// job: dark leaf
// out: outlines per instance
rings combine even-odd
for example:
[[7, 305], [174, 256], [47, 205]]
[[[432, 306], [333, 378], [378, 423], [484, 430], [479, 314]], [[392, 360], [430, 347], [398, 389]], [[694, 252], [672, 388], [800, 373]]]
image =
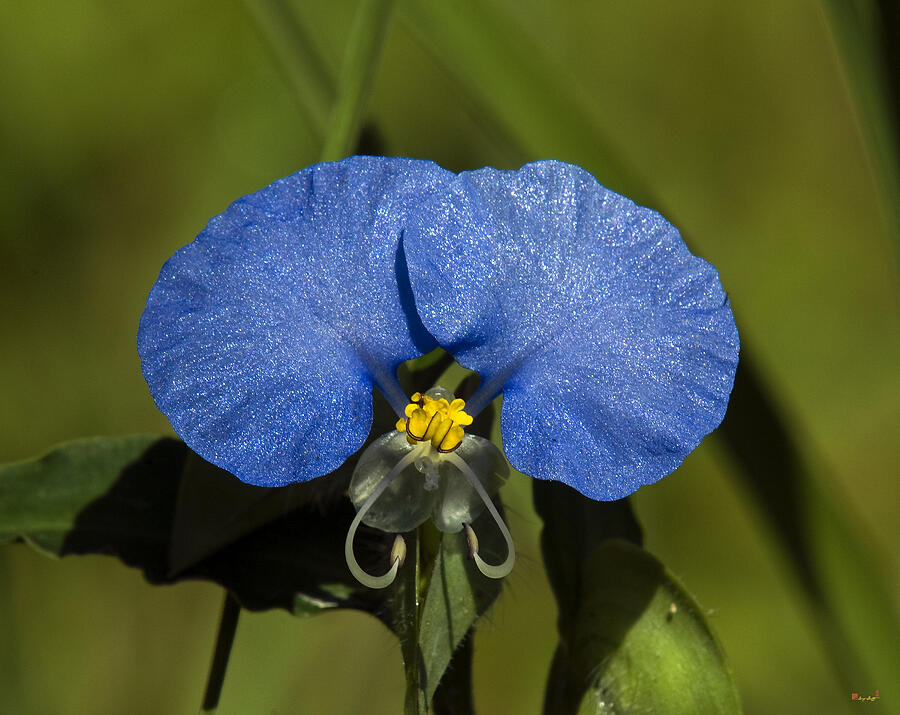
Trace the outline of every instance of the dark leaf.
[[[158, 481], [157, 474], [179, 476], [185, 452], [182, 442], [146, 435], [119, 438], [96, 438], [65, 444], [38, 458], [0, 466], [0, 542], [21, 538], [47, 553], [58, 555], [66, 554], [67, 542], [78, 532], [83, 539], [92, 539], [101, 548], [113, 549], [112, 543], [124, 538], [137, 549], [143, 544], [168, 541], [168, 525], [163, 518], [140, 518], [131, 522], [124, 512], [154, 514], [171, 506], [177, 481], [164, 478]], [[129, 470], [143, 473], [150, 488], [133, 491], [116, 489], [117, 481]], [[120, 509], [113, 508], [93, 520], [85, 521], [81, 514], [91, 503], [106, 498], [108, 503], [120, 500]]]
[[855, 532], [835, 496], [827, 492], [822, 480], [800, 450], [751, 362], [742, 356], [727, 416], [719, 432], [743, 468], [737, 473], [786, 550], [795, 574], [815, 615], [815, 626], [836, 671], [849, 681], [874, 688], [900, 670], [900, 652], [895, 645], [900, 639], [900, 623], [879, 564], [860, 534]]
[[[254, 610], [281, 608], [300, 615], [336, 607], [359, 608], [388, 619], [383, 597], [358, 585], [344, 565], [343, 540], [355, 512], [346, 498], [321, 505], [310, 501], [178, 573], [171, 573], [169, 558], [176, 502], [183, 478], [190, 480], [197, 470], [184, 470], [185, 462], [198, 458], [179, 440], [146, 436], [115, 438], [99, 438], [63, 445], [41, 458], [0, 468], [0, 540], [22, 539], [53, 555], [107, 554], [141, 570], [152, 584], [167, 584], [186, 579], [208, 579], [230, 590], [244, 607]], [[369, 530], [357, 548], [363, 559], [387, 553], [391, 539]], [[221, 479], [234, 479], [223, 472]]]
[[560, 482], [533, 480], [532, 486], [535, 509], [544, 522], [541, 538], [541, 549], [550, 582], [559, 606], [560, 627], [564, 630], [570, 626], [565, 620], [577, 610], [585, 561], [590, 552], [606, 539], [624, 538], [640, 546], [642, 542], [642, 532], [627, 499], [610, 502], [598, 502], [585, 497], [575, 490]]

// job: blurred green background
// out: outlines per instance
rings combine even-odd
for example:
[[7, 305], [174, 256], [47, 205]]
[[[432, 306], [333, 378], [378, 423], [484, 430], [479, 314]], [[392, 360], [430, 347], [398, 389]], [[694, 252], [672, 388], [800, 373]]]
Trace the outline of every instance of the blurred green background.
[[[900, 602], [896, 515], [900, 494], [900, 314], [895, 239], [879, 205], [877, 159], [866, 151], [867, 123], [819, 2], [771, 0], [745, 5], [702, 0], [681, 3], [508, 0], [460, 3], [461, 12], [503, 20], [504, 35], [485, 38], [478, 22], [452, 55], [421, 1], [400, 2], [377, 70], [366, 116], [387, 153], [434, 159], [450, 169], [517, 166], [523, 159], [558, 158], [588, 165], [601, 183], [623, 190], [617, 168], [605, 176], [593, 143], [544, 138], [544, 118], [567, 120], [573, 95], [592, 121], [598, 144], [611, 143], [631, 175], [640, 176], [697, 252], [716, 265], [732, 301], [741, 334], [805, 456]], [[233, 200], [319, 159], [323, 133], [250, 4], [161, 0], [152, 4], [56, 0], [5, 7], [0, 13], [0, 306], [0, 462], [26, 458], [71, 437], [170, 430], [148, 396], [135, 351], [137, 319], [162, 262]], [[204, 583], [154, 589], [114, 559], [75, 556], [55, 562], [17, 545], [0, 550], [0, 713], [170, 713], [197, 711], [221, 602], [220, 590]], [[851, 691], [881, 692], [884, 710], [900, 708], [896, 683], [849, 683], [833, 671], [789, 563], [739, 480], [721, 441], [711, 437], [674, 475], [635, 495], [648, 549], [676, 572], [705, 608], [729, 655], [747, 713], [845, 712]], [[271, 613], [243, 614], [219, 711], [227, 713], [396, 713], [402, 705], [403, 683], [399, 646], [383, 625], [360, 613], [333, 613], [305, 620]], [[537, 547], [539, 525], [525, 479], [512, 482], [503, 494], [522, 558], [476, 637], [475, 698], [481, 712], [537, 713], [555, 641], [555, 609]], [[500, 138], [497, 122], [461, 78], [485, 41], [541, 51], [537, 61], [559, 77], [558, 93], [537, 98], [547, 115], [524, 113], [518, 119], [527, 147]], [[330, 75], [338, 77], [357, 2], [290, 3]], [[509, 89], [483, 65], [482, 85], [500, 101]]]

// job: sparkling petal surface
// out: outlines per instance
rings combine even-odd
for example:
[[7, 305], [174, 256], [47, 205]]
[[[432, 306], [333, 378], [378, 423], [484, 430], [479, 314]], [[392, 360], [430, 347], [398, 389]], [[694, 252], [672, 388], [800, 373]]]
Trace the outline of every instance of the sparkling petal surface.
[[544, 160], [510, 173], [488, 168], [461, 174], [453, 191], [431, 210], [432, 224], [407, 232], [404, 243], [416, 304], [427, 330], [464, 365], [481, 373], [484, 387], [481, 403], [503, 391], [502, 432], [505, 453], [515, 468], [535, 478], [562, 480], [592, 498], [609, 500], [623, 497], [673, 471], [724, 416], [738, 358], [739, 342], [731, 311], [714, 267], [690, 253], [675, 228], [658, 214], [600, 186], [586, 170], [560, 162]]
[[392, 402], [405, 402], [393, 373], [396, 365], [434, 347], [413, 308], [400, 239], [408, 215], [426, 197], [440, 191], [454, 176], [431, 162], [355, 156], [343, 161], [312, 166], [235, 202], [165, 264], [152, 290], [139, 328], [138, 345], [144, 375], [157, 404], [186, 443], [205, 458], [250, 483], [273, 487], [330, 473], [361, 446], [370, 429], [372, 414], [371, 385], [376, 384]]

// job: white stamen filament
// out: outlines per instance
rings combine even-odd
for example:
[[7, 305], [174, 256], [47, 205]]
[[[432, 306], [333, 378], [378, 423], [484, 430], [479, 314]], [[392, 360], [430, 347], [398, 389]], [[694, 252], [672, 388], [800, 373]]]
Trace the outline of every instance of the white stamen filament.
[[405, 541], [402, 547], [398, 544], [397, 539], [402, 541], [403, 537], [398, 535], [391, 553], [392, 562], [388, 571], [381, 576], [372, 576], [360, 567], [353, 552], [353, 541], [357, 530], [365, 515], [381, 495], [400, 473], [420, 456], [428, 448], [427, 444], [415, 448], [403, 457], [390, 471], [379, 484], [359, 509], [348, 531], [345, 543], [345, 557], [348, 567], [355, 578], [362, 584], [375, 589], [388, 587], [394, 581], [405, 556]]
[[515, 562], [515, 548], [509, 531], [489, 496], [473, 471], [464, 460], [454, 453], [443, 454], [443, 458], [449, 460], [461, 473], [465, 475], [482, 500], [503, 535], [507, 545], [508, 553], [505, 561], [499, 565], [489, 565], [478, 555], [478, 540], [470, 525], [464, 525], [465, 530], [471, 556], [480, 572], [487, 577], [496, 579], [503, 578], [511, 572]]

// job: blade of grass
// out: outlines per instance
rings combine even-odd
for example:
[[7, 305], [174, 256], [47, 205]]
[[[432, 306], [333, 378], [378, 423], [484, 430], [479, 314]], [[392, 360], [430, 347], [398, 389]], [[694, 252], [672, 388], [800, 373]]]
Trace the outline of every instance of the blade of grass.
[[599, 130], [599, 110], [575, 81], [571, 71], [546, 53], [509, 17], [490, 3], [476, 0], [456, 0], [450, 4], [426, 0], [409, 0], [402, 6], [404, 25], [409, 32], [457, 84], [495, 129], [491, 134], [504, 137], [508, 145], [525, 159], [551, 157], [603, 169], [604, 184], [645, 203], [650, 202], [648, 189], [610, 142], [606, 141]]
[[337, 98], [331, 117], [328, 134], [321, 156], [322, 161], [338, 160], [348, 155], [357, 144], [365, 110], [366, 103], [377, 68], [394, 11], [395, 0], [362, 0], [356, 14], [347, 45], [345, 57], [337, 88]]
[[877, 181], [880, 201], [892, 241], [896, 280], [900, 274], [900, 140], [897, 135], [900, 130], [900, 54], [900, 10], [895, 0], [885, 0], [854, 2], [850, 0], [823, 0], [823, 7], [839, 60], [844, 70], [849, 91], [855, 103], [857, 122], [864, 139], [870, 164]]
[[284, 0], [246, 0], [245, 5], [256, 24], [264, 42], [272, 51], [287, 80], [293, 89], [303, 111], [320, 136], [325, 136], [335, 95], [335, 82], [327, 66], [315, 50], [308, 33]]
[[744, 362], [739, 367], [728, 413], [719, 431], [740, 465], [743, 484], [760, 507], [792, 563], [793, 573], [809, 602], [819, 636], [836, 672], [855, 687], [876, 689], [900, 669], [900, 652], [896, 648], [900, 626], [888, 588], [881, 575], [876, 552], [852, 526], [840, 504], [840, 496], [830, 492], [811, 459], [804, 457], [756, 373]]

